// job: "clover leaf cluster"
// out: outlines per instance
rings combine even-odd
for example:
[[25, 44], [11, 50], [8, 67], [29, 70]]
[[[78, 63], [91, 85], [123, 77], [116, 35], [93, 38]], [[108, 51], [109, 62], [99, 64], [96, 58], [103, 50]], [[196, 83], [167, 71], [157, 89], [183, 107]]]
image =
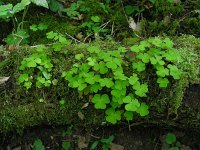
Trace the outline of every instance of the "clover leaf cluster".
[[[80, 92], [86, 95], [93, 94], [91, 101], [96, 109], [106, 109], [106, 120], [114, 124], [121, 119], [123, 113], [127, 120], [132, 120], [134, 112], [137, 112], [140, 116], [145, 116], [149, 113], [148, 106], [144, 103], [139, 102], [138, 97], [144, 97], [148, 91], [147, 84], [140, 84], [137, 74], [133, 73], [129, 78], [125, 73], [123, 67], [123, 56], [127, 50], [122, 47], [117, 50], [113, 51], [103, 51], [96, 47], [92, 46], [88, 48], [89, 56], [82, 54], [76, 54], [74, 58], [78, 60], [69, 71], [63, 72], [62, 76], [70, 83], [68, 85], [73, 88], [77, 88], [79, 92]], [[133, 89], [135, 94], [128, 93], [127, 88], [133, 85], [135, 85]]]
[[[149, 91], [149, 81], [156, 81], [152, 84], [161, 88], [165, 88], [168, 87], [170, 82], [181, 78], [181, 72], [176, 65], [181, 59], [177, 50], [173, 48], [173, 43], [169, 38], [161, 39], [157, 37], [155, 38], [151, 38], [141, 42], [137, 45], [133, 45], [130, 49], [124, 47], [120, 47], [116, 50], [102, 50], [97, 46], [92, 46], [88, 47], [86, 52], [84, 53], [75, 54], [72, 66], [66, 71], [62, 72], [62, 77], [68, 82], [68, 86], [72, 88], [78, 89], [79, 93], [88, 97], [88, 100], [92, 102], [95, 108], [105, 110], [106, 118], [107, 121], [114, 124], [124, 118], [129, 121], [134, 119], [137, 115], [143, 117], [149, 115], [149, 106], [144, 101]], [[53, 82], [52, 78], [53, 66], [50, 55], [46, 52], [46, 48], [43, 46], [39, 46], [33, 54], [26, 58], [24, 58], [19, 69], [23, 72], [18, 78], [18, 82], [28, 89], [30, 88], [35, 81], [36, 87], [49, 87]], [[62, 49], [64, 45], [69, 43], [65, 37], [53, 32], [47, 33], [47, 38], [58, 42], [52, 45], [52, 50], [58, 52]], [[147, 80], [145, 77], [149, 74], [151, 74], [152, 78]], [[126, 58], [127, 54], [131, 56]]]
[[131, 62], [132, 68], [128, 64], [129, 71], [127, 71], [132, 73], [127, 74], [125, 70], [127, 66], [124, 60], [125, 55], [128, 51], [128, 49], [121, 47], [116, 50], [112, 51], [106, 51], [94, 46], [89, 47], [87, 50], [90, 53], [86, 54], [76, 54], [75, 59], [77, 60], [69, 70], [62, 73], [62, 77], [68, 81], [68, 86], [72, 88], [77, 88], [81, 94], [89, 95], [93, 95], [91, 101], [96, 109], [101, 109], [105, 110], [106, 118], [107, 121], [114, 124], [121, 120], [122, 117], [126, 118], [126, 120], [132, 120], [137, 115], [142, 116], [147, 116], [149, 113], [149, 106], [144, 102], [142, 102], [143, 97], [146, 97], [148, 92], [149, 92], [148, 83], [141, 79], [141, 73], [147, 71], [147, 66], [154, 70], [157, 77], [157, 82], [160, 88], [166, 88], [170, 82], [170, 76], [173, 79], [179, 79], [181, 75], [180, 71], [175, 64], [180, 58], [177, 52], [173, 47], [173, 43], [168, 37], [163, 40], [157, 38], [153, 38], [141, 42], [137, 45], [132, 46], [129, 51], [135, 54], [127, 60]]
[[19, 68], [22, 72], [19, 77], [18, 79], [18, 83], [21, 84], [28, 89], [30, 89], [31, 88], [34, 81], [35, 81], [36, 85], [36, 87], [40, 88], [43, 87], [49, 87], [51, 84], [51, 77], [52, 77], [51, 73], [53, 66], [52, 62], [50, 58], [47, 54], [44, 46], [39, 46], [33, 54], [28, 57], [24, 58], [22, 62], [21, 61], [21, 65]]
[[165, 38], [164, 40], [159, 39], [161, 38], [155, 37], [157, 38], [152, 38], [145, 41], [141, 41], [139, 45], [135, 45], [131, 47], [131, 51], [134, 52], [136, 57], [134, 58], [133, 69], [137, 70], [139, 72], [145, 71], [147, 64], [150, 64], [156, 72], [157, 77], [157, 84], [158, 82], [160, 88], [166, 88], [170, 82], [170, 77], [175, 80], [180, 79], [181, 75], [181, 72], [176, 65], [176, 63], [181, 61], [181, 59], [180, 55], [177, 50], [176, 51], [173, 47], [173, 43], [169, 38]]

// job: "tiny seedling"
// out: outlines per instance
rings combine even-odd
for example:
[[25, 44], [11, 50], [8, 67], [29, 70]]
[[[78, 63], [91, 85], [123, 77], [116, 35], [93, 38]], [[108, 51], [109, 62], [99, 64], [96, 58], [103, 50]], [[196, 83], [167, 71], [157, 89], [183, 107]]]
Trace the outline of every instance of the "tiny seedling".
[[113, 135], [108, 138], [104, 138], [97, 140], [94, 142], [93, 143], [91, 146], [90, 150], [92, 150], [97, 149], [98, 145], [101, 145], [102, 146], [102, 150], [109, 150], [109, 147], [111, 143], [114, 139], [114, 136]]
[[33, 150], [44, 150], [44, 146], [41, 140], [40, 139], [36, 139], [34, 142], [33, 146]]
[[181, 143], [177, 141], [176, 136], [176, 135], [172, 133], [168, 133], [168, 134], [164, 136], [164, 139], [163, 148], [167, 150], [179, 150], [181, 145]]

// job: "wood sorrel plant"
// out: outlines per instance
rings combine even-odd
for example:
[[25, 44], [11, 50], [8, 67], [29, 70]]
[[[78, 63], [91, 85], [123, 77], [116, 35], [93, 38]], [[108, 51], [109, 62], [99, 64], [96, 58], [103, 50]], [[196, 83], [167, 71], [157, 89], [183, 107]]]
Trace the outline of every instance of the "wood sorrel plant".
[[25, 57], [21, 63], [21, 65], [19, 68], [22, 72], [19, 77], [18, 79], [18, 83], [21, 84], [28, 89], [31, 88], [34, 81], [36, 82], [36, 87], [40, 88], [43, 87], [49, 87], [51, 84], [51, 73], [53, 66], [53, 65], [50, 58], [47, 54], [46, 52], [46, 48], [43, 46], [39, 46], [33, 54], [26, 58]]
[[142, 80], [141, 73], [147, 71], [147, 66], [152, 68], [156, 74], [157, 78], [157, 82], [160, 88], [166, 88], [172, 79], [178, 80], [182, 74], [175, 64], [180, 58], [178, 53], [173, 47], [173, 43], [168, 37], [163, 40], [156, 38], [152, 38], [145, 41], [140, 42], [140, 44], [132, 46], [130, 50], [134, 53], [134, 57], [129, 57], [128, 63], [129, 61], [133, 67], [128, 66], [129, 70], [131, 67], [130, 75], [124, 71], [127, 67], [124, 61], [124, 57], [127, 51], [125, 47], [121, 47], [116, 50], [112, 51], [103, 51], [96, 47], [92, 46], [88, 48], [89, 55], [80, 54], [76, 54], [74, 58], [78, 61], [71, 68], [71, 69], [62, 73], [62, 77], [64, 77], [68, 82], [69, 87], [77, 88], [80, 93], [86, 95], [93, 94], [91, 100], [94, 105], [95, 109], [104, 109], [106, 114], [106, 120], [109, 122], [114, 124], [121, 120], [122, 114], [128, 120], [133, 120], [134, 114], [138, 114], [140, 116], [147, 116], [149, 113], [149, 108], [147, 104], [141, 101], [141, 98], [146, 97], [148, 92], [148, 83]]

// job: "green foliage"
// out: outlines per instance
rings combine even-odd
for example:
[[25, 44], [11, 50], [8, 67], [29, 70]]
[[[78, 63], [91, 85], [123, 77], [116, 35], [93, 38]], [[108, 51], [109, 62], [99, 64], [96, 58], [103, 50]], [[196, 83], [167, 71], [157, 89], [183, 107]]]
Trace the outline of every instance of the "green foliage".
[[[70, 136], [72, 135], [72, 130], [73, 126], [72, 124], [71, 126], [69, 126], [65, 132], [64, 131], [62, 135], [63, 137]], [[71, 146], [71, 143], [67, 141], [63, 141], [62, 144], [62, 148], [65, 150], [70, 150]]]
[[90, 148], [92, 150], [93, 150], [98, 148], [98, 144], [99, 146], [101, 143], [102, 149], [103, 150], [109, 150], [109, 146], [112, 142], [114, 140], [114, 136], [109, 136], [109, 138], [104, 138], [94, 141]]
[[31, 2], [39, 6], [41, 6], [47, 8], [48, 8], [48, 4], [46, 0], [20, 0], [22, 1], [18, 3], [14, 6], [11, 4], [4, 5], [0, 5], [0, 20], [1, 18], [4, 19], [8, 19], [9, 17], [13, 17], [13, 15], [25, 9]]
[[45, 23], [41, 23], [37, 25], [35, 24], [34, 24], [29, 27], [31, 29], [29, 30], [36, 31], [40, 30], [40, 31], [48, 29], [48, 25], [44, 24]]
[[171, 76], [171, 77], [176, 80], [180, 79], [181, 75], [181, 70], [177, 68], [176, 64], [172, 63], [181, 61], [180, 54], [173, 47], [173, 42], [168, 38], [164, 38], [166, 39], [162, 40], [158, 38], [153, 38], [146, 41], [142, 41], [139, 45], [135, 45], [131, 47], [131, 51], [136, 53], [136, 59], [137, 57], [140, 61], [137, 62], [133, 64], [133, 68], [137, 70], [139, 72], [146, 70], [145, 69], [146, 64], [151, 63], [155, 69], [156, 73], [158, 77], [157, 82], [161, 88], [163, 88], [167, 87], [169, 83], [170, 83], [168, 78], [166, 78]]
[[141, 13], [145, 10], [139, 8], [139, 6], [126, 5], [124, 9], [126, 10], [124, 11], [128, 14], [126, 15], [130, 15], [135, 14], [135, 16], [141, 15], [139, 14]]
[[54, 41], [57, 43], [53, 44], [53, 46], [52, 47], [54, 51], [61, 51], [61, 49], [65, 46], [70, 44], [70, 41], [67, 39], [62, 35], [58, 33], [52, 31], [50, 32], [49, 32], [45, 35], [47, 35], [47, 39], [49, 39]]
[[18, 45], [22, 44], [27, 44], [28, 42], [28, 40], [27, 40], [29, 36], [28, 32], [27, 31], [23, 29], [18, 29], [16, 33], [12, 32], [14, 33], [8, 35], [4, 40], [8, 45], [20, 46]]
[[[146, 71], [148, 71], [150, 66], [154, 71], [157, 78], [157, 82], [160, 88], [164, 88], [168, 87], [170, 82], [172, 79], [176, 80], [180, 79], [181, 75], [180, 71], [174, 62], [181, 61], [180, 57], [173, 45], [172, 41], [168, 38], [162, 39], [156, 37], [143, 41], [139, 45], [135, 45], [131, 47], [131, 51], [135, 53], [135, 57], [130, 58], [129, 62], [133, 65], [132, 69], [126, 67], [124, 59], [127, 49], [121, 47], [116, 50], [112, 51], [105, 51], [101, 50], [97, 47], [92, 46], [87, 48], [88, 52], [88, 55], [80, 54], [76, 54], [75, 57], [76, 61], [74, 65], [69, 70], [62, 73], [62, 77], [68, 81], [68, 86], [72, 88], [77, 88], [80, 94], [88, 95], [89, 93], [94, 94], [91, 101], [96, 109], [105, 109], [106, 119], [109, 122], [114, 124], [121, 120], [123, 114], [126, 119], [129, 120], [133, 118], [133, 114], [135, 113], [142, 117], [149, 115], [149, 106], [143, 102], [141, 103], [141, 98], [146, 97], [149, 91], [147, 81], [146, 83], [143, 77], [142, 77]], [[124, 69], [129, 69], [130, 73], [125, 75]]]
[[168, 150], [179, 150], [181, 145], [181, 143], [177, 141], [176, 136], [176, 135], [172, 133], [168, 133], [168, 134], [164, 136], [163, 148], [167, 149]]
[[51, 72], [53, 65], [50, 58], [49, 57], [46, 52], [46, 48], [43, 46], [39, 46], [33, 54], [26, 58], [25, 57], [21, 63], [21, 65], [19, 68], [22, 72], [19, 77], [18, 79], [18, 83], [21, 84], [28, 89], [31, 88], [33, 80], [34, 81], [36, 81], [36, 87], [40, 88], [43, 87], [49, 87], [51, 84], [52, 83], [51, 78]]
[[71, 3], [69, 8], [63, 9], [63, 13], [64, 11], [67, 15], [67, 16], [71, 17], [70, 18], [79, 16], [80, 15], [79, 10], [80, 5], [80, 1], [76, 2], [78, 3]]
[[107, 29], [104, 29], [100, 27], [101, 25], [101, 18], [98, 16], [91, 16], [90, 21], [87, 21], [82, 24], [81, 27], [87, 30], [87, 34], [89, 35], [93, 33], [102, 33], [107, 32]]
[[63, 142], [62, 143], [62, 148], [65, 150], [70, 150], [71, 145], [70, 142], [65, 141]]
[[31, 0], [31, 2], [39, 6], [40, 6], [44, 7], [48, 9], [49, 8], [47, 0]]
[[33, 145], [33, 150], [44, 150], [44, 146], [41, 140], [40, 139], [36, 139]]

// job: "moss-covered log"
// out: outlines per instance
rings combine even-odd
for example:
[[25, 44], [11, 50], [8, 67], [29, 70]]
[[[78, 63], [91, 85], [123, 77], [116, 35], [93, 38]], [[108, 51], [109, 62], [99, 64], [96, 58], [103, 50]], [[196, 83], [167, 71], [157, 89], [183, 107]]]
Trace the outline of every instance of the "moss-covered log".
[[[4, 84], [0, 84], [0, 132], [6, 132], [15, 130], [20, 131], [27, 127], [45, 124], [48, 125], [64, 125], [73, 123], [85, 126], [100, 125], [105, 122], [104, 111], [99, 111], [95, 110], [92, 104], [88, 106], [88, 101], [87, 97], [79, 95], [76, 90], [74, 90], [68, 87], [66, 82], [58, 78], [58, 84], [51, 86], [48, 88], [43, 88], [39, 89], [34, 87], [28, 90], [16, 83], [20, 73], [19, 67], [23, 58], [29, 55], [32, 51], [32, 47], [27, 47], [7, 54], [7, 52], [0, 53], [0, 71], [1, 69], [0, 76], [10, 76], [10, 79]], [[184, 61], [178, 64], [180, 68], [186, 71], [184, 78], [175, 83], [169, 88], [165, 90], [155, 90], [147, 99], [148, 104], [150, 107], [150, 115], [143, 118], [138, 117], [132, 122], [139, 123], [151, 123], [165, 125], [169, 125], [181, 127], [200, 127], [200, 111], [199, 94], [198, 90], [200, 89], [197, 78], [199, 70], [199, 58], [200, 40], [191, 36], [183, 36], [175, 39], [175, 47], [182, 52], [182, 56], [185, 56]], [[61, 71], [68, 69], [74, 61], [74, 53], [83, 52], [88, 45], [86, 44], [82, 44], [78, 45], [72, 45], [66, 48], [64, 53], [54, 53], [51, 55], [54, 63], [56, 65], [53, 73], [55, 77], [61, 76]], [[111, 50], [118, 47], [120, 43], [98, 43], [101, 47], [103, 49]], [[65, 99], [66, 101], [65, 105], [60, 106], [60, 100]], [[189, 85], [196, 88], [197, 91], [190, 91]], [[192, 97], [196, 94], [195, 98]], [[130, 45], [124, 45], [128, 47]]]

